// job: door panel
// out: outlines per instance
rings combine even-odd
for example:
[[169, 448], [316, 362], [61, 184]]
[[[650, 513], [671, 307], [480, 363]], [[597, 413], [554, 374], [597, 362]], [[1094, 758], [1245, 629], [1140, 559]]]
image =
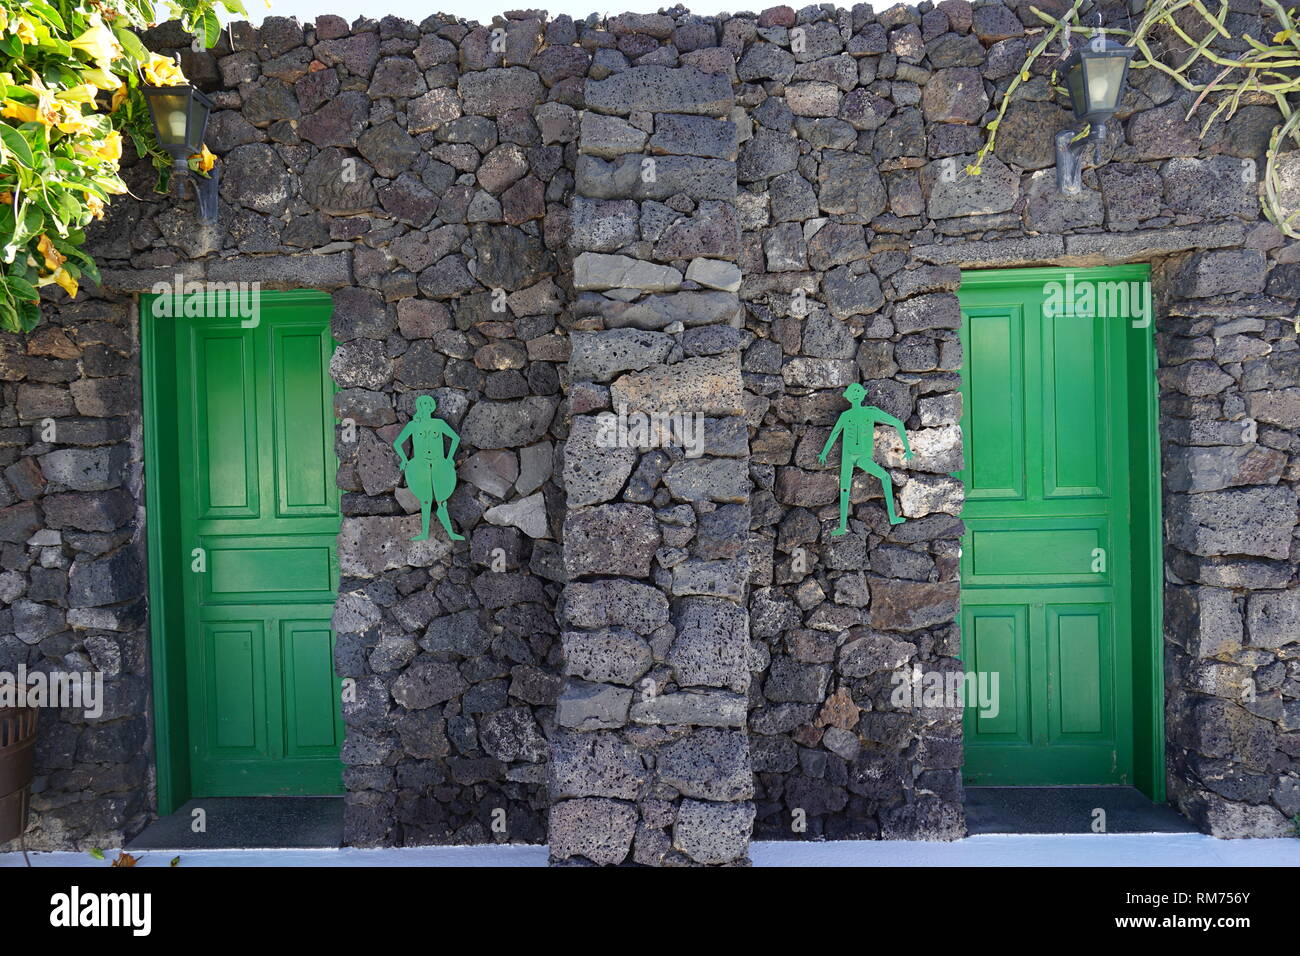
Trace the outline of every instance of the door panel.
[[203, 683], [206, 698], [204, 710], [216, 716], [206, 727], [209, 751], [246, 756], [265, 752], [264, 722], [258, 718], [265, 708], [263, 621], [234, 621], [205, 625], [201, 628], [204, 640]]
[[1050, 711], [1049, 741], [1095, 739], [1105, 741], [1113, 736], [1114, 707], [1111, 698], [1111, 662], [1115, 656], [1110, 643], [1109, 608], [1105, 605], [1053, 605], [1045, 608], [1049, 675], [1049, 703]]
[[981, 309], [968, 329], [966, 412], [969, 429], [977, 430], [981, 437], [980, 446], [967, 449], [967, 500], [1018, 499], [1024, 496], [1024, 417], [1023, 392], [1017, 385], [1016, 377], [1023, 364], [1021, 346], [1023, 338], [1021, 310], [1013, 305], [1004, 309]]
[[[1128, 318], [1045, 314], [1046, 284], [1068, 270], [1027, 270], [1023, 279], [1005, 271], [994, 281], [967, 273], [959, 293], [963, 317], [961, 335], [967, 358], [963, 381], [967, 498], [961, 563], [963, 654], [968, 671], [999, 673], [999, 705], [996, 717], [967, 705], [965, 781], [972, 785], [1124, 784], [1133, 782], [1131, 565], [1127, 354]], [[1074, 270], [1076, 277], [1106, 271]]]
[[982, 739], [1028, 744], [1030, 740], [1030, 665], [1028, 614], [1024, 605], [986, 605], [964, 607], [962, 629], [967, 638], [966, 655], [967, 669], [979, 672], [1000, 674], [996, 712], [989, 708], [976, 706], [968, 709], [973, 726]]
[[1075, 317], [1055, 317], [1044, 322], [1043, 350], [1050, 359], [1044, 362], [1043, 416], [1044, 496], [1048, 498], [1101, 497], [1106, 495], [1110, 466], [1108, 455], [1110, 428], [1110, 407], [1106, 370], [1108, 329], [1105, 324]]
[[237, 318], [174, 318], [180, 547], [188, 564], [193, 547], [202, 549], [203, 571], [187, 567], [183, 585], [192, 796], [340, 793], [342, 766], [338, 756], [343, 737], [339, 681], [333, 672], [334, 637], [329, 626], [339, 579], [334, 548], [340, 523], [335, 469], [328, 298], [315, 301], [263, 305], [259, 325], [244, 329]]
[[320, 329], [298, 323], [286, 323], [272, 328], [273, 400], [276, 433], [275, 450], [277, 515], [281, 517], [330, 516], [337, 513], [337, 495], [334, 478], [336, 464], [333, 452], [334, 429], [331, 405], [333, 387], [327, 370], [333, 342]]
[[1062, 518], [1041, 518], [1029, 525], [1021, 518], [1004, 517], [980, 519], [975, 530], [969, 530], [962, 551], [969, 551], [969, 559], [963, 568], [963, 587], [986, 586], [1014, 586], [1031, 578], [1039, 585], [1074, 584], [1093, 584], [1108, 580], [1108, 571], [1093, 572], [1095, 549], [1104, 547], [1109, 525], [1105, 518], [1071, 517]]
[[339, 696], [333, 689], [333, 642], [330, 628], [315, 619], [281, 621], [281, 657], [283, 661], [286, 726], [286, 755], [293, 757], [329, 756], [336, 753], [340, 742], [337, 735], [336, 720]]
[[195, 408], [194, 437], [189, 445], [181, 444], [182, 454], [189, 454], [189, 472], [198, 477], [197, 518], [253, 518], [258, 516], [258, 465], [257, 408], [244, 399], [253, 392], [252, 342], [229, 331], [194, 326], [195, 319], [177, 319], [186, 324], [192, 347], [192, 356], [177, 356], [182, 368], [193, 368], [193, 377], [185, 393], [178, 394], [179, 408]]

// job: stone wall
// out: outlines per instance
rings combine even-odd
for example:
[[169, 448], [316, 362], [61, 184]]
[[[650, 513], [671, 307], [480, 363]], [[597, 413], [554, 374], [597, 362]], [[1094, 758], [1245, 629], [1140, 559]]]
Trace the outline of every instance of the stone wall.
[[[755, 525], [751, 627], [771, 658], [755, 681], [750, 724], [761, 836], [954, 838], [963, 834], [960, 712], [892, 706], [890, 679], [902, 668], [941, 672], [960, 668], [956, 613], [962, 487], [947, 475], [962, 466], [958, 289], [961, 268], [1150, 262], [1157, 295], [1168, 580], [1167, 661], [1170, 795], [1181, 809], [1218, 836], [1280, 834], [1297, 807], [1296, 719], [1297, 581], [1297, 374], [1295, 266], [1300, 250], [1260, 216], [1257, 182], [1275, 109], [1253, 101], [1202, 140], [1186, 114], [1193, 99], [1155, 71], [1135, 72], [1098, 171], [1088, 171], [1079, 198], [1056, 193], [1052, 135], [1070, 120], [1046, 82], [1055, 57], [1039, 60], [1001, 125], [996, 151], [977, 178], [963, 173], [984, 140], [978, 128], [1018, 70], [1039, 22], [1028, 6], [946, 0], [933, 7], [775, 10], [725, 23], [722, 40], [736, 39], [738, 98], [755, 123], [739, 159], [747, 326], [756, 336], [743, 361], [751, 411]], [[864, 381], [879, 405], [905, 421], [918, 454], [904, 465], [892, 434], [877, 434], [877, 458], [889, 465], [906, 524], [887, 524], [875, 480], [854, 484], [851, 535], [832, 539], [838, 489], [835, 474], [816, 461], [848, 381]], [[1267, 28], [1255, 8], [1238, 25], [1257, 36]], [[1215, 638], [1196, 641], [1187, 635], [1208, 628]]]
[[[962, 494], [957, 290], [961, 268], [1151, 262], [1156, 293], [1166, 557], [1166, 712], [1171, 800], [1216, 835], [1276, 834], [1300, 807], [1300, 594], [1296, 496], [1300, 475], [1300, 357], [1292, 324], [1300, 294], [1300, 250], [1260, 215], [1257, 181], [1276, 108], [1251, 98], [1201, 139], [1190, 95], [1155, 71], [1135, 71], [1103, 158], [1073, 200], [1055, 193], [1051, 134], [1069, 123], [1042, 58], [1018, 93], [981, 176], [965, 176], [996, 98], [1019, 69], [1039, 22], [1028, 5], [943, 0], [939, 5], [790, 9], [703, 19], [682, 10], [581, 21], [524, 11], [483, 26], [443, 17], [238, 25], [210, 53], [191, 53], [173, 24], [149, 32], [218, 103], [207, 141], [224, 165], [219, 226], [196, 229], [189, 204], [156, 197], [146, 164], [127, 170], [133, 192], [93, 234], [107, 292], [54, 303], [37, 333], [2, 337], [0, 662], [52, 667], [84, 658], [107, 675], [118, 701], [99, 723], [46, 720], [32, 841], [80, 846], [139, 829], [151, 803], [136, 334], [126, 295], [183, 276], [333, 292], [339, 416], [357, 424], [356, 442], [338, 441], [343, 507], [338, 672], [359, 682], [359, 701], [346, 705], [347, 842], [361, 845], [546, 839], [559, 861], [742, 862], [749, 823], [762, 838], [962, 836], [960, 714], [953, 709], [896, 710], [888, 698], [898, 668], [960, 669], [956, 616]], [[408, 545], [414, 505], [399, 484], [390, 440], [425, 391], [464, 438], [451, 517], [468, 542]], [[917, 456], [904, 463], [892, 431], [876, 436], [907, 522], [889, 526], [876, 480], [855, 480], [849, 534], [836, 538], [838, 478], [816, 459], [852, 380], [906, 424]], [[704, 457], [653, 434], [610, 449], [600, 430], [619, 410], [703, 415]], [[1246, 1], [1237, 30], [1263, 36], [1271, 25]], [[45, 417], [59, 426], [54, 444], [38, 440]]]
[[[972, 103], [960, 117], [945, 109], [917, 109], [926, 79], [918, 16], [898, 7], [884, 14], [777, 9], [731, 29], [746, 42], [736, 68], [755, 125], [740, 155], [745, 235], [743, 295], [754, 340], [746, 352], [744, 366], [754, 438], [755, 519], [752, 624], [765, 661], [750, 718], [758, 792], [760, 837], [956, 837], [962, 834], [959, 712], [899, 713], [890, 708], [891, 678], [900, 668], [960, 669], [956, 610], [962, 486], [947, 474], [963, 467], [960, 419], [957, 268], [920, 265], [908, 252], [927, 210], [918, 171], [926, 151], [926, 122], [964, 136], [984, 111]], [[889, 525], [879, 482], [860, 472], [853, 481], [848, 534], [831, 537], [839, 521], [838, 452], [826, 466], [816, 460], [845, 401], [840, 393], [852, 381], [866, 384], [869, 401], [906, 422], [916, 455], [905, 467], [895, 433], [877, 432], [878, 460], [891, 471], [904, 524]], [[931, 10], [929, 33], [971, 46], [969, 29], [949, 33], [947, 15]], [[982, 98], [978, 77], [935, 75], [935, 89], [971, 85]], [[931, 215], [941, 219], [973, 211], [934, 195]]]
[[[564, 650], [566, 683], [559, 700], [552, 761], [551, 857], [617, 864], [627, 858], [647, 865], [744, 862], [755, 812], [744, 703], [750, 680], [746, 548], [750, 520], [747, 434], [740, 364], [740, 227], [735, 205], [737, 144], [729, 55], [713, 46], [712, 23], [628, 17], [613, 20], [609, 37], [649, 65], [589, 78], [585, 88], [572, 223], [575, 304], [569, 372], [572, 431], [565, 449], [564, 475], [569, 507], [564, 533], [566, 570]], [[625, 55], [606, 46], [604, 63], [622, 65]]]
[[29, 336], [0, 333], [0, 648], [0, 671], [103, 675], [103, 710], [93, 718], [77, 708], [47, 709], [40, 713], [28, 848], [113, 846], [123, 833], [139, 832], [149, 817], [152, 763], [147, 743], [149, 689], [140, 454], [139, 355], [130, 299], [88, 296], [73, 305], [46, 304], [43, 323]]
[[1295, 580], [1300, 550], [1296, 527], [1296, 491], [1300, 473], [1300, 364], [1295, 325], [1300, 287], [1300, 265], [1286, 260], [1270, 269], [1264, 248], [1198, 252], [1166, 267], [1164, 281], [1170, 292], [1159, 339], [1166, 524], [1166, 670], [1170, 800], [1206, 831], [1225, 837], [1293, 835], [1290, 819], [1300, 812], [1300, 590]]
[[[218, 115], [230, 175], [225, 188], [233, 219], [257, 217], [247, 232], [262, 241], [283, 221], [309, 231], [309, 247], [332, 240], [351, 252], [352, 284], [334, 294], [336, 412], [360, 425], [355, 445], [339, 444], [344, 521], [339, 543], [343, 578], [335, 618], [338, 673], [358, 681], [358, 701], [345, 704], [345, 842], [358, 845], [543, 840], [547, 800], [543, 774], [557, 685], [555, 603], [562, 574], [558, 545], [564, 506], [553, 463], [566, 427], [557, 413], [567, 342], [555, 323], [562, 306], [554, 230], [572, 184], [562, 145], [533, 121], [545, 91], [537, 75], [515, 65], [539, 46], [544, 25], [537, 19], [512, 21], [500, 54], [485, 29], [439, 19], [420, 27], [393, 18], [355, 25], [327, 16], [305, 31], [291, 21], [267, 21], [252, 44], [217, 61], [225, 86], [238, 88], [240, 110]], [[468, 540], [450, 547], [437, 529], [428, 543], [405, 544], [419, 525], [416, 503], [404, 489], [391, 443], [422, 393], [434, 395], [441, 416], [462, 435], [461, 483], [448, 504], [453, 523]], [[286, 183], [283, 197], [260, 209], [268, 173]]]

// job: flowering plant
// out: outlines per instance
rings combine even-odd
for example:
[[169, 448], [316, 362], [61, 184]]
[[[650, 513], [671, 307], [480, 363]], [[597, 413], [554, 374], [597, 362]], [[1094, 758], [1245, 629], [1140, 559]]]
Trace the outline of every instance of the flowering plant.
[[[187, 82], [175, 61], [146, 50], [136, 32], [154, 23], [155, 9], [151, 0], [0, 0], [0, 329], [27, 332], [40, 321], [39, 288], [53, 283], [75, 297], [82, 275], [98, 280], [96, 265], [83, 250], [85, 226], [102, 216], [112, 197], [128, 191], [119, 174], [123, 129], [131, 136], [139, 153], [161, 160], [140, 86], [180, 85]], [[175, 0], [169, 9], [204, 47], [214, 45], [222, 30], [215, 11], [217, 2], [230, 13], [244, 13], [240, 0]], [[210, 170], [214, 159], [205, 147], [191, 162], [200, 172]]]

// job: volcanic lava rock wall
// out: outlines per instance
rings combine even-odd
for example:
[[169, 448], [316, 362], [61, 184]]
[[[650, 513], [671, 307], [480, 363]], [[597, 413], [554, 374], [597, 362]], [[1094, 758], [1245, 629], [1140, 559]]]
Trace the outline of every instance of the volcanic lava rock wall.
[[[1039, 59], [1005, 117], [981, 176], [966, 176], [999, 93], [1020, 69], [1040, 22], [1028, 3], [945, 1], [884, 9], [812, 7], [705, 18], [681, 10], [577, 21], [524, 10], [482, 26], [441, 16], [235, 25], [211, 52], [194, 53], [174, 23], [146, 35], [216, 101], [207, 141], [223, 165], [219, 224], [197, 228], [189, 205], [156, 196], [150, 164], [127, 161], [131, 190], [91, 234], [105, 282], [71, 302], [52, 292], [43, 325], [29, 335], [0, 334], [0, 667], [100, 671], [110, 704], [100, 718], [44, 713], [29, 846], [105, 846], [145, 824], [153, 796], [136, 293], [185, 279], [331, 292], [343, 517], [337, 668], [359, 691], [345, 706], [346, 841], [356, 845], [547, 840], [555, 860], [664, 863], [743, 862], [749, 829], [764, 837], [957, 837], [963, 834], [960, 712], [893, 703], [897, 674], [956, 670], [962, 447], [957, 291], [961, 268], [1151, 262], [1155, 292], [1164, 506], [1167, 774], [1173, 801], [1210, 833], [1279, 835], [1300, 807], [1300, 599], [1296, 496], [1300, 472], [1300, 360], [1292, 321], [1300, 294], [1300, 250], [1260, 215], [1258, 176], [1277, 110], [1254, 98], [1201, 138], [1190, 95], [1155, 70], [1134, 71], [1101, 165], [1072, 199], [1055, 192], [1051, 137], [1069, 118], [1047, 81], [1056, 53]], [[391, 441], [424, 392], [464, 438], [451, 517], [468, 541], [410, 543], [417, 505], [402, 488]], [[888, 525], [875, 480], [856, 479], [848, 535], [836, 537], [838, 474], [816, 458], [853, 381], [907, 425], [917, 456], [905, 463], [892, 433], [876, 439], [907, 523]], [[1255, 9], [1238, 14], [1240, 31], [1261, 37], [1271, 25]], [[684, 442], [698, 418], [703, 454]]]

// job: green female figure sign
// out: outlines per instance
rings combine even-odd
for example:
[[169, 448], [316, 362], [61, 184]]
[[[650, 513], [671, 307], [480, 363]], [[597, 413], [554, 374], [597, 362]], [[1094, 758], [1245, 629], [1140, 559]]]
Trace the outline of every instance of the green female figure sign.
[[824, 465], [829, 452], [839, 437], [843, 439], [840, 468], [840, 523], [831, 533], [832, 537], [846, 534], [851, 482], [856, 467], [880, 479], [890, 524], [900, 524], [906, 519], [895, 515], [891, 479], [887, 472], [874, 461], [874, 427], [877, 422], [888, 424], [897, 430], [905, 450], [904, 459], [911, 459], [913, 455], [905, 428], [899, 419], [874, 406], [861, 406], [867, 395], [867, 389], [859, 383], [852, 383], [842, 393], [852, 406], [840, 415], [818, 459]]
[[[461, 438], [445, 421], [432, 417], [437, 405], [433, 396], [424, 395], [416, 398], [416, 412], [393, 443], [407, 481], [408, 488], [421, 504], [422, 532], [409, 540], [419, 541], [428, 539], [432, 502], [437, 501], [437, 517], [451, 540], [464, 540], [464, 536], [453, 531], [446, 504], [457, 484], [454, 456]], [[403, 447], [409, 438], [412, 444], [412, 454], [408, 459]], [[443, 437], [450, 441], [444, 452]]]

